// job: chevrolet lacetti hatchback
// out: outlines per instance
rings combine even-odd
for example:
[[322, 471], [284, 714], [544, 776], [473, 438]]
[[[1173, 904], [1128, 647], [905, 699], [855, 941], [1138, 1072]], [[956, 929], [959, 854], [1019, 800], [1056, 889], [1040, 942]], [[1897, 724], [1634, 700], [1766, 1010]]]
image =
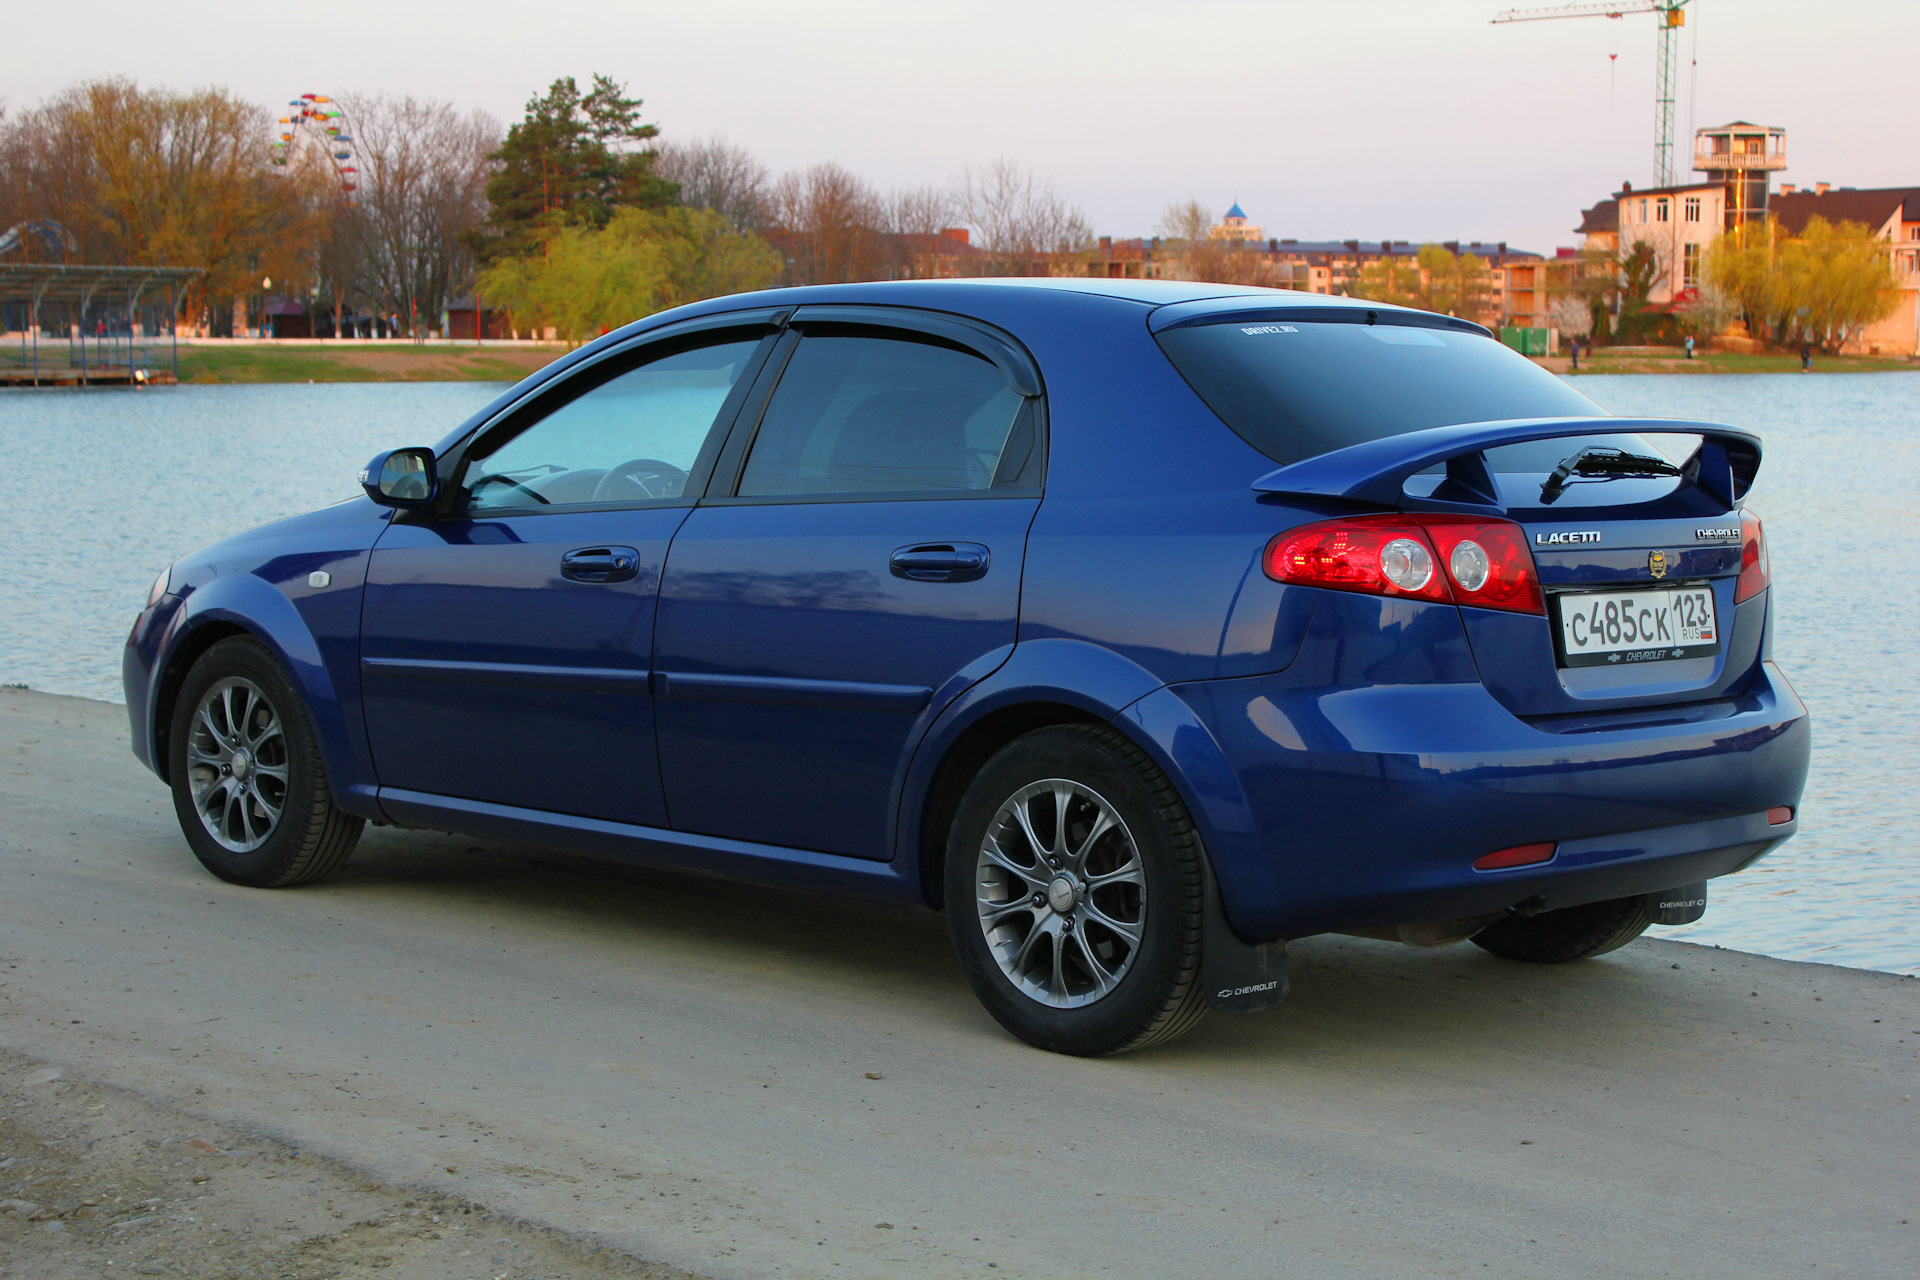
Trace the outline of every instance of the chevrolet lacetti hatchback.
[[243, 885], [298, 885], [338, 868], [366, 821], [528, 840], [596, 855], [944, 909], [961, 965], [986, 1008], [1012, 1033], [1046, 1049], [1100, 1055], [1168, 1040], [1211, 1009], [1251, 1010], [1285, 995], [1285, 940], [1337, 930], [1430, 945], [1469, 939], [1499, 957], [1550, 964], [1593, 956], [1704, 911], [1707, 880], [1744, 869], [1793, 833], [1810, 750], [1807, 713], [1772, 662], [1768, 556], [1759, 519], [1741, 507], [1762, 455], [1751, 432], [1708, 423], [1616, 418], [1466, 321], [1341, 298], [1194, 284], [1006, 279], [801, 288], [699, 302], [611, 333], [524, 381], [434, 445], [381, 454], [361, 477], [366, 496], [257, 528], [186, 557], [160, 575], [124, 653], [135, 752], [170, 785], [185, 838], [212, 873]]

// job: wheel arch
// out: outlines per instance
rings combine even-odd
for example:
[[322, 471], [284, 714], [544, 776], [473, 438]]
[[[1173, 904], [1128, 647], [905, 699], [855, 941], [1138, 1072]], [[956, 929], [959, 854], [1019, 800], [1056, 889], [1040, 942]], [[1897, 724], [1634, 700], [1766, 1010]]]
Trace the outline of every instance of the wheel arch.
[[[159, 777], [170, 782], [171, 727], [180, 691], [189, 672], [210, 648], [227, 639], [245, 635], [265, 645], [288, 674], [314, 730], [337, 805], [349, 797], [355, 746], [335, 686], [316, 639], [292, 601], [268, 583], [247, 573], [219, 577], [188, 595], [157, 668], [149, 731]], [[350, 802], [341, 806], [359, 813], [364, 807]]]

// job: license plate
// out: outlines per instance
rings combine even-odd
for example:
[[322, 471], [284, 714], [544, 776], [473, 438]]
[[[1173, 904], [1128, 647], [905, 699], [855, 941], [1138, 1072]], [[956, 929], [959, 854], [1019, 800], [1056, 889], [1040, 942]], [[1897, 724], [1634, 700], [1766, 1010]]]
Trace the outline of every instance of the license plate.
[[1715, 654], [1721, 646], [1711, 586], [1699, 585], [1584, 593], [1557, 593], [1562, 666], [1570, 667], [1674, 660]]

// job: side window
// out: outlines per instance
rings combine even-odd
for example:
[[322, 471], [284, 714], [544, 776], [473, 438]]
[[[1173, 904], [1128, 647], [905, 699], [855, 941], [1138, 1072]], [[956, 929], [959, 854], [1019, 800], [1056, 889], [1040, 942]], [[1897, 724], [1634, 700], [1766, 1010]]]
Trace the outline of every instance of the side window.
[[673, 500], [681, 497], [688, 477], [724, 403], [759, 343], [747, 340], [685, 350], [636, 366], [568, 401], [469, 464], [463, 480], [467, 509], [480, 510]]
[[963, 348], [910, 338], [824, 335], [803, 337], [789, 361], [763, 417], [737, 490], [741, 496], [926, 493], [984, 490], [1008, 474], [1002, 456], [1032, 445], [1031, 409], [993, 363]]

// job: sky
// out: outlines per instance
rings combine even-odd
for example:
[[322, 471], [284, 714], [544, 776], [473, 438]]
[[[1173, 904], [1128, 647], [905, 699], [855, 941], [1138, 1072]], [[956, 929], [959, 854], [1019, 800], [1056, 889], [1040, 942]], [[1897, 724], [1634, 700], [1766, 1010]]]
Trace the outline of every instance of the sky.
[[[670, 139], [725, 136], [779, 170], [836, 160], [882, 189], [940, 182], [1004, 156], [1051, 179], [1103, 235], [1152, 235], [1168, 203], [1193, 198], [1219, 212], [1236, 199], [1266, 235], [1310, 239], [1488, 240], [1543, 252], [1575, 243], [1580, 210], [1629, 182], [1652, 182], [1655, 19], [1649, 15], [1491, 25], [1504, 0], [1102, 0], [892, 0], [688, 0], [404, 0], [297, 3], [97, 0], [81, 5], [7, 4], [0, 50], [0, 100], [15, 111], [80, 80], [116, 75], [174, 89], [216, 85], [271, 106], [302, 93], [379, 92], [438, 98], [512, 122], [556, 76], [605, 73], [624, 83]], [[1787, 128], [1789, 166], [1778, 181], [1870, 187], [1920, 184], [1920, 143], [1914, 140], [1920, 7], [1916, 0], [1692, 0], [1680, 38], [1679, 157], [1690, 155], [1690, 128], [1743, 119]]]

